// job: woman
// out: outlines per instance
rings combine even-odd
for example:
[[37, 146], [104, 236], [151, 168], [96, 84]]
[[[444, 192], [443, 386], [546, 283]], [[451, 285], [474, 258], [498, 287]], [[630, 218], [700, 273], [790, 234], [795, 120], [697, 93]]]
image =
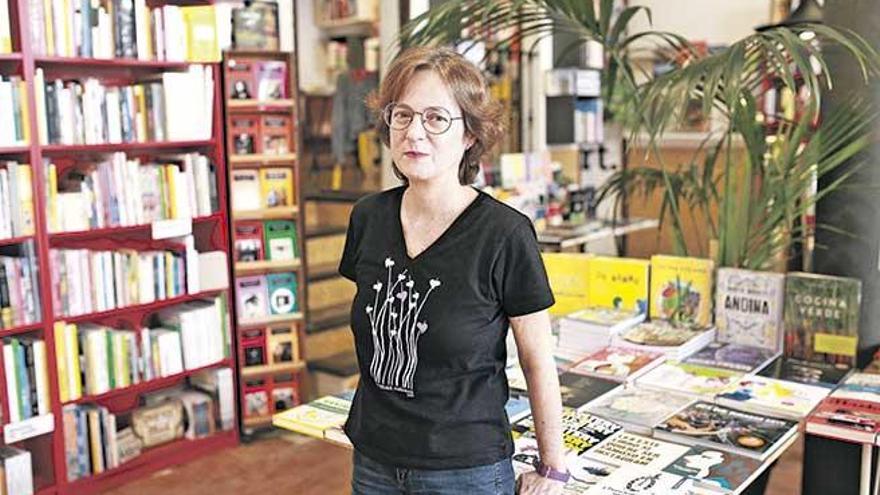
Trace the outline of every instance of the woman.
[[507, 329], [512, 326], [529, 387], [541, 460], [536, 471], [520, 477], [520, 493], [560, 494], [567, 472], [563, 458], [559, 385], [551, 350], [549, 317], [546, 310], [553, 302], [530, 219], [470, 186], [479, 170], [479, 160], [502, 133], [500, 105], [491, 99], [479, 69], [448, 49], [416, 48], [403, 52], [390, 67], [380, 88], [367, 102], [381, 117], [377, 120], [384, 143], [390, 147], [395, 173], [406, 185], [361, 199], [353, 209], [339, 272], [358, 284], [351, 317], [361, 377], [345, 429], [355, 448], [352, 487], [354, 494], [507, 494], [515, 492], [511, 459], [513, 446], [504, 407], [508, 393], [505, 371]]

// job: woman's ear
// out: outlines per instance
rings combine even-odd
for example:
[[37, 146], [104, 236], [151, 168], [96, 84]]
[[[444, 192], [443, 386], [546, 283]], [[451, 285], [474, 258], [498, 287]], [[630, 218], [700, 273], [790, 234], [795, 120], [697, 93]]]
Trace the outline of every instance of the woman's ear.
[[476, 138], [471, 134], [470, 133], [466, 133], [464, 139], [466, 151], [471, 149], [470, 148], [476, 143]]

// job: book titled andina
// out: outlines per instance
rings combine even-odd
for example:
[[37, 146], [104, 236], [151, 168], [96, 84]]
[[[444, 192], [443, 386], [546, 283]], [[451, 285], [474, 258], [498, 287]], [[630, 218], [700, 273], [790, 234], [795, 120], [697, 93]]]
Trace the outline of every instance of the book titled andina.
[[861, 294], [861, 280], [852, 278], [803, 273], [791, 273], [786, 276], [785, 295], [785, 341], [784, 352], [785, 356], [810, 362], [817, 362], [855, 367]]
[[783, 274], [727, 268], [720, 268], [717, 272], [715, 319], [717, 331], [717, 340], [721, 342], [760, 347], [777, 351], [781, 350], [784, 283], [785, 278]]

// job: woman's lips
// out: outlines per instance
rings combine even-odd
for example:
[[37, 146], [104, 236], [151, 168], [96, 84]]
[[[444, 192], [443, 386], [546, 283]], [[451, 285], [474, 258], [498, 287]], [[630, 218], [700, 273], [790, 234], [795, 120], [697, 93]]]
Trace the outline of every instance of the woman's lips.
[[428, 156], [428, 154], [415, 151], [407, 151], [403, 154], [408, 158], [415, 159]]

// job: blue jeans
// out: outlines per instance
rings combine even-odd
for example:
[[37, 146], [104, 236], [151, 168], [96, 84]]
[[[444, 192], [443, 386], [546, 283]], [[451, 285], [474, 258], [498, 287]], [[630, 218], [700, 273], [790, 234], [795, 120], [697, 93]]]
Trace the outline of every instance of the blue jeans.
[[510, 459], [505, 459], [494, 464], [462, 469], [434, 470], [395, 468], [375, 461], [354, 450], [353, 458], [352, 495], [361, 495], [514, 495], [514, 473]]

